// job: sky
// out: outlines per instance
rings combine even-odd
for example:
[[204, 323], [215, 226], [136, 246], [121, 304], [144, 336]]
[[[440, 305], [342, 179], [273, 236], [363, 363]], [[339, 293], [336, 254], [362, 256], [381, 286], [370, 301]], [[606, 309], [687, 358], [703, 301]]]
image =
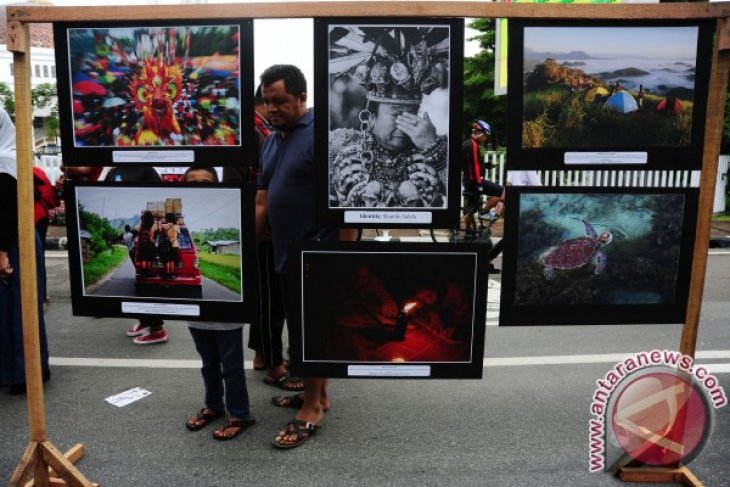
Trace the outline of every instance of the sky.
[[[314, 79], [314, 62], [313, 21], [310, 17], [301, 19], [254, 19], [254, 82], [258, 84], [260, 74], [269, 66], [275, 64], [292, 64], [298, 66], [302, 71], [309, 84], [309, 105], [313, 104], [314, 100], [312, 86]], [[208, 2], [202, 1], [146, 0], [93, 0], [89, 1], [69, 0], [52, 0], [53, 5], [60, 6], [142, 5], [184, 4], [212, 4], [265, 2], [267, 0], [212, 0]], [[480, 50], [477, 42], [465, 42], [465, 56], [471, 56]], [[9, 0], [0, 0], [0, 6], [20, 2]], [[471, 37], [476, 32], [468, 28], [465, 38]], [[255, 85], [250, 91], [255, 91]]]
[[149, 201], [164, 201], [168, 198], [182, 198], [182, 212], [186, 226], [193, 232], [211, 228], [240, 228], [241, 212], [240, 190], [224, 188], [197, 188], [165, 187], [155, 188], [154, 195], [151, 195], [149, 188], [105, 187], [77, 187], [77, 199], [86, 209], [110, 220], [117, 218], [131, 218], [139, 215]]
[[611, 57], [651, 57], [680, 59], [696, 57], [697, 35], [697, 27], [569, 27], [565, 28], [555, 27], [530, 27], [525, 30], [524, 47], [537, 52], [566, 52], [580, 50], [594, 56]]

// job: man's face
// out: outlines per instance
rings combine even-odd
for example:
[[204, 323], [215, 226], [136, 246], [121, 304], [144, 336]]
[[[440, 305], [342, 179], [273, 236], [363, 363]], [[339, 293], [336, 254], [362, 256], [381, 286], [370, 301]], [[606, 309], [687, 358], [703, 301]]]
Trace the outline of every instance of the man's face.
[[485, 133], [481, 131], [477, 130], [473, 131], [473, 137], [476, 142], [480, 144], [484, 144], [487, 141], [488, 137]]
[[286, 129], [291, 127], [307, 112], [306, 103], [307, 95], [304, 93], [294, 96], [286, 91], [284, 80], [278, 80], [271, 84], [262, 88], [262, 96], [267, 109], [270, 123], [277, 129]]
[[419, 107], [410, 105], [401, 105], [386, 103], [379, 103], [377, 110], [372, 132], [382, 147], [391, 152], [400, 152], [412, 146], [412, 141], [407, 135], [396, 127], [395, 121], [397, 116], [404, 112], [417, 113]]

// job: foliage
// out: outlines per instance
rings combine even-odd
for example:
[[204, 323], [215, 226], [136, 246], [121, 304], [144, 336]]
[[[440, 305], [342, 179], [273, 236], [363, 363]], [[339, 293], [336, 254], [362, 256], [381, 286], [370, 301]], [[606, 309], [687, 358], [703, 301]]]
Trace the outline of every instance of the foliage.
[[464, 136], [467, 138], [471, 121], [478, 118], [488, 121], [492, 127], [492, 141], [495, 147], [505, 142], [506, 126], [507, 101], [505, 96], [494, 96], [495, 30], [495, 19], [481, 18], [469, 22], [469, 27], [481, 33], [469, 40], [477, 40], [482, 50], [473, 56], [465, 58], [464, 67], [464, 104], [463, 108]]
[[572, 89], [564, 83], [552, 83], [546, 78], [540, 88], [525, 92], [523, 103], [524, 123], [522, 135], [522, 142], [525, 147], [593, 147], [610, 146], [612, 141], [619, 141], [622, 146], [679, 147], [689, 145], [692, 125], [692, 101], [681, 101], [682, 109], [678, 115], [666, 115], [655, 110], [664, 97], [649, 94], [645, 94], [643, 108], [630, 113], [621, 113], [604, 107], [602, 103], [586, 102], [584, 98], [586, 89]]
[[60, 121], [58, 117], [57, 112], [53, 111], [50, 116], [46, 120], [46, 133], [47, 137], [54, 138], [54, 139], [58, 137], [60, 132]]
[[91, 234], [91, 252], [95, 255], [105, 250], [109, 250], [111, 246], [107, 243], [118, 239], [117, 231], [112, 227], [107, 219], [101, 217], [95, 213], [86, 211], [83, 205], [79, 205], [79, 219], [80, 227]]
[[14, 95], [8, 84], [4, 82], [0, 82], [0, 102], [7, 113], [12, 117], [14, 113], [15, 108]]
[[193, 240], [197, 248], [202, 249], [207, 249], [206, 241], [227, 240], [233, 240], [237, 241], [240, 240], [240, 231], [235, 228], [219, 228], [217, 229], [205, 229], [201, 231], [192, 233]]
[[[207, 55], [211, 52], [230, 53], [237, 47], [232, 38], [225, 29], [212, 27], [202, 29], [192, 37], [192, 41], [190, 47], [190, 57]], [[185, 39], [180, 38], [178, 46], [185, 46]]]
[[200, 263], [200, 268], [201, 272], [205, 277], [210, 279], [239, 294], [241, 290], [240, 263], [240, 256], [231, 254], [213, 254], [199, 251], [198, 256]]
[[54, 102], [57, 95], [56, 85], [52, 83], [42, 83], [32, 89], [31, 93], [32, 103], [35, 108], [44, 108]]
[[97, 254], [88, 262], [83, 264], [84, 282], [87, 287], [96, 282], [111, 270], [117, 267], [120, 263], [129, 258], [126, 247], [116, 245], [111, 247], [110, 252], [102, 252]]
[[[57, 89], [55, 83], [42, 83], [31, 90], [31, 100], [34, 108], [43, 108], [53, 103], [51, 118], [57, 118], [57, 107], [55, 103], [57, 95]], [[9, 115], [14, 118], [15, 112], [14, 92], [10, 88], [8, 84], [4, 82], [0, 82], [0, 101]]]

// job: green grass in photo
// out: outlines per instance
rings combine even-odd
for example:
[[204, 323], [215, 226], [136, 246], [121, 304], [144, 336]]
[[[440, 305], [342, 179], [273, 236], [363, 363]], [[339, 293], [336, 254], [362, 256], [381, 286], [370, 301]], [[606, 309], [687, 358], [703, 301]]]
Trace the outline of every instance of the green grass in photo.
[[567, 147], [610, 147], [614, 145], [621, 147], [685, 147], [690, 145], [692, 102], [682, 101], [682, 113], [671, 116], [656, 112], [656, 107], [663, 97], [646, 94], [643, 109], [629, 113], [620, 113], [599, 104], [584, 101], [585, 92], [581, 90], [571, 93], [563, 89], [561, 93], [559, 88], [552, 87], [525, 94], [523, 109], [524, 121], [522, 139], [525, 148]]
[[200, 268], [202, 275], [214, 281], [239, 295], [241, 291], [240, 256], [232, 254], [215, 254], [204, 252], [199, 252], [198, 257], [200, 261]]
[[128, 249], [124, 246], [120, 246], [114, 245], [110, 251], [103, 251], [98, 253], [88, 262], [83, 264], [84, 283], [87, 287], [95, 283], [105, 275], [117, 267], [126, 259], [129, 259]]

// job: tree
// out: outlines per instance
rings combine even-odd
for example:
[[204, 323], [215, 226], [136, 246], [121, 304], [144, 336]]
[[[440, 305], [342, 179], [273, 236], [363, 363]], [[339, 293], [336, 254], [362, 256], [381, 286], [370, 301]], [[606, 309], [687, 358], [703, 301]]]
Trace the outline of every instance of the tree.
[[91, 248], [94, 255], [95, 255], [110, 248], [108, 242], [112, 242], [118, 238], [117, 231], [112, 227], [107, 219], [100, 216], [93, 212], [87, 211], [83, 205], [79, 204], [79, 222], [80, 228], [87, 230], [91, 236]]
[[57, 110], [52, 110], [51, 114], [46, 120], [46, 136], [55, 140], [58, 138], [60, 130], [60, 122]]
[[42, 83], [32, 89], [31, 94], [33, 108], [44, 108], [55, 102], [57, 94], [56, 84], [51, 83]]
[[[51, 83], [42, 83], [31, 90], [31, 97], [33, 108], [43, 108], [52, 104], [52, 118], [54, 115], [57, 119], [57, 109], [56, 105], [57, 89], [55, 84]], [[0, 82], [0, 101], [10, 116], [14, 118], [15, 112], [14, 92], [10, 88], [8, 84], [4, 82]]]
[[495, 19], [480, 18], [472, 21], [468, 24], [470, 28], [477, 30], [480, 34], [468, 40], [477, 40], [482, 50], [473, 56], [465, 58], [464, 75], [464, 106], [463, 110], [465, 137], [468, 133], [470, 122], [476, 119], [483, 119], [492, 125], [492, 140], [495, 145], [504, 144], [506, 132], [506, 107], [507, 101], [505, 96], [494, 96], [495, 34]]
[[0, 82], [0, 101], [3, 107], [6, 111], [11, 117], [14, 115], [15, 104], [14, 103], [14, 94], [7, 83], [3, 82]]

